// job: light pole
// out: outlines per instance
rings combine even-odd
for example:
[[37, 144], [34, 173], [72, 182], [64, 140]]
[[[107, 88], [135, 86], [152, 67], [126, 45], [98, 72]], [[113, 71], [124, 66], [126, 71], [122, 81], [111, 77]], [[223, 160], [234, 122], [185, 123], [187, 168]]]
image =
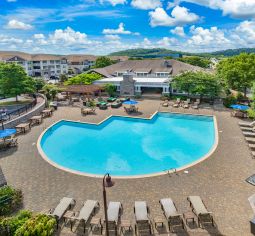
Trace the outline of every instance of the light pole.
[[107, 187], [111, 187], [114, 186], [114, 182], [111, 179], [111, 177], [108, 172], [107, 174], [104, 175], [103, 180], [103, 193], [104, 209], [105, 216], [106, 230], [106, 236], [109, 236], [108, 222], [107, 205], [106, 189]]

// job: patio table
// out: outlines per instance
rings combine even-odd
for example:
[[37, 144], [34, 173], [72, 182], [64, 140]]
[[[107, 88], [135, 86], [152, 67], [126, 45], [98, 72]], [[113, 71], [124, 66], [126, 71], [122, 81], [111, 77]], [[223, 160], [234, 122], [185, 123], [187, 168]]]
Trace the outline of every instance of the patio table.
[[46, 109], [42, 111], [43, 118], [44, 117], [50, 117], [52, 114], [52, 110], [50, 109]]
[[15, 127], [17, 129], [15, 130], [19, 130], [23, 133], [26, 133], [26, 130], [30, 129], [30, 123], [22, 123], [20, 124]]
[[34, 116], [30, 118], [31, 124], [35, 124], [33, 123], [38, 124], [42, 123], [42, 116]]

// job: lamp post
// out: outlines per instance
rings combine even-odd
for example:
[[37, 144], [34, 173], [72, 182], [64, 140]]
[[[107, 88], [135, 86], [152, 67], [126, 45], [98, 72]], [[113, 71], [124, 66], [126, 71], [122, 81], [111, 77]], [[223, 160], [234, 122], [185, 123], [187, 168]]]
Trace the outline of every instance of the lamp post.
[[111, 179], [111, 177], [108, 172], [107, 174], [104, 175], [103, 180], [103, 193], [104, 209], [105, 216], [106, 230], [106, 236], [109, 236], [108, 221], [107, 208], [107, 204], [106, 189], [107, 187], [111, 187], [115, 184], [114, 183]]

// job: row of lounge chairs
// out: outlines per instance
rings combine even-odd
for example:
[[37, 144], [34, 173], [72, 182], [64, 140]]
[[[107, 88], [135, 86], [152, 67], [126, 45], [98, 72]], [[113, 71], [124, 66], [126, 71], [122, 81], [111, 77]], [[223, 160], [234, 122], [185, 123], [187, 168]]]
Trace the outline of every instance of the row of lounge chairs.
[[[68, 217], [65, 215], [67, 211], [71, 209], [76, 203], [74, 199], [70, 198], [64, 197], [59, 203], [55, 209], [51, 209], [48, 213], [57, 219], [57, 228], [60, 221], [64, 218], [70, 220], [71, 226], [71, 230], [76, 222], [83, 224], [84, 233], [90, 221], [90, 227], [92, 228], [91, 224], [93, 224], [92, 219], [100, 208], [99, 202], [92, 200], [87, 200], [83, 205], [80, 211], [76, 212], [69, 211]], [[153, 232], [152, 220], [150, 214], [149, 207], [145, 201], [135, 201], [134, 207], [135, 223], [135, 231], [136, 235], [151, 235]], [[185, 231], [185, 225], [182, 216], [178, 211], [172, 199], [170, 198], [166, 198], [159, 201], [159, 202], [163, 211], [163, 213], [168, 223], [169, 231], [173, 232], [175, 227], [182, 227]], [[203, 224], [209, 223], [213, 226], [215, 226], [213, 218], [212, 213], [208, 211], [202, 199], [198, 196], [189, 196], [187, 199], [193, 212], [197, 216], [198, 222], [198, 226], [203, 228]], [[120, 226], [122, 228], [121, 214], [123, 213], [123, 205], [119, 202], [109, 202], [107, 210], [108, 223], [108, 227], [110, 231], [114, 231], [116, 236]], [[101, 230], [101, 234], [102, 232], [103, 226], [100, 218], [97, 225]], [[130, 222], [130, 225], [124, 225], [129, 227], [129, 231], [132, 227]]]
[[183, 107], [183, 108], [187, 109], [191, 107], [191, 108], [195, 109], [199, 109], [200, 99], [196, 99], [196, 100], [192, 105], [191, 103], [191, 99], [187, 99], [186, 101], [181, 101], [181, 99], [179, 98], [177, 98], [176, 101], [172, 102], [167, 100], [160, 104], [164, 107], [168, 107], [171, 106], [175, 108]]
[[249, 148], [251, 149], [251, 153], [254, 159], [255, 157], [255, 121], [251, 122], [239, 122], [239, 125], [242, 131], [242, 132], [245, 137], [245, 139], [248, 143]]

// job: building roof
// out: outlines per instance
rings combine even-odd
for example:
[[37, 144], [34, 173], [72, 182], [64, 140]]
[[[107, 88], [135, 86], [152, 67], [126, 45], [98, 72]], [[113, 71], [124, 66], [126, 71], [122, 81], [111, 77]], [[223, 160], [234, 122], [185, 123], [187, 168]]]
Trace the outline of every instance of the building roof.
[[[134, 77], [133, 80], [138, 83], [165, 83], [169, 82], [170, 79], [168, 78], [152, 77]], [[114, 83], [114, 82], [117, 83], [123, 81], [123, 77], [113, 77], [111, 78], [106, 78], [99, 80], [95, 81], [95, 84], [99, 84]]]
[[91, 61], [95, 61], [97, 58], [97, 56], [92, 55], [88, 55], [70, 54], [72, 55], [67, 55], [66, 58], [68, 61], [69, 62], [76, 62]]
[[66, 92], [72, 93], [87, 94], [91, 94], [102, 91], [104, 89], [100, 86], [96, 85], [69, 85], [64, 87], [63, 86], [63, 90]]
[[[167, 72], [174, 76], [184, 71], [193, 71], [202, 70], [202, 68], [198, 67], [172, 59], [173, 60], [130, 60], [114, 64], [103, 68], [94, 69], [90, 70], [93, 71], [102, 75], [105, 77], [111, 77], [116, 76], [116, 72], [123, 72], [127, 71], [136, 72], [145, 72], [150, 71], [151, 73], [162, 72]], [[141, 71], [144, 70], [146, 71]]]

